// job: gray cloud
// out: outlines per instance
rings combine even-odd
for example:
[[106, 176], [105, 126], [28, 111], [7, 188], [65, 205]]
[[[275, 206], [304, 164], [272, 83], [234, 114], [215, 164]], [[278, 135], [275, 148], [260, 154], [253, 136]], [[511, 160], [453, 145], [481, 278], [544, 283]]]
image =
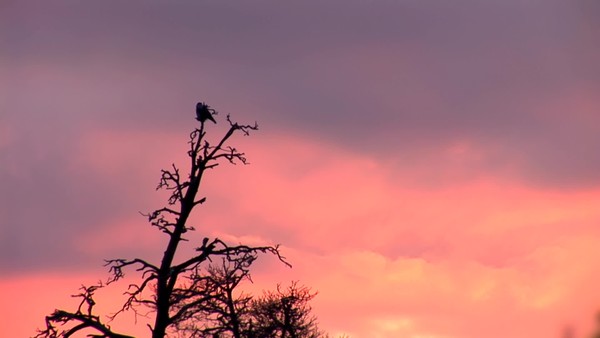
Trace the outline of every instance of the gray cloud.
[[[35, 247], [70, 260], [72, 252], [61, 250], [62, 240], [71, 238], [82, 221], [92, 219], [99, 224], [132, 209], [118, 189], [124, 177], [72, 176], [67, 165], [74, 146], [83, 134], [94, 128], [133, 130], [186, 130], [194, 102], [201, 97], [225, 112], [234, 112], [241, 120], [260, 120], [267, 131], [284, 130], [339, 144], [373, 156], [397, 160], [424, 147], [439, 147], [458, 140], [473, 142], [487, 150], [487, 166], [517, 165], [516, 178], [538, 185], [552, 187], [579, 187], [600, 184], [600, 129], [598, 91], [600, 87], [599, 47], [595, 41], [599, 28], [600, 10], [593, 2], [521, 1], [484, 2], [467, 0], [443, 4], [418, 1], [346, 1], [286, 3], [270, 1], [247, 2], [147, 1], [59, 2], [4, 2], [0, 19], [0, 57], [4, 66], [0, 122], [16, 134], [9, 148], [0, 148], [2, 196], [2, 267], [18, 261], [33, 265], [39, 254], [22, 249]], [[105, 179], [103, 187], [88, 182]]]

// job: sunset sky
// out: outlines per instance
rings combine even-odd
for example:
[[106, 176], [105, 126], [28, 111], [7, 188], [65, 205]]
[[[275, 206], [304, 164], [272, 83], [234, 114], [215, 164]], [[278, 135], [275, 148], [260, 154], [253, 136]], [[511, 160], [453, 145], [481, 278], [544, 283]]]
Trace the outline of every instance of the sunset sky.
[[[354, 338], [556, 338], [567, 324], [584, 334], [600, 306], [600, 6], [599, 0], [476, 0], [178, 1], [0, 1], [0, 337], [29, 337], [44, 324], [44, 316], [57, 307], [70, 307], [78, 287], [106, 277], [103, 258], [160, 256], [166, 240], [138, 214], [162, 207], [165, 195], [154, 191], [162, 168], [185, 161], [185, 141], [197, 123], [193, 118], [195, 102], [205, 101], [221, 113], [208, 135], [215, 138], [226, 129], [225, 114], [241, 122], [258, 122], [260, 130], [249, 137], [237, 137], [231, 142], [248, 155], [250, 166], [221, 166], [204, 179], [207, 201], [194, 217], [199, 239], [208, 234], [234, 242], [280, 244], [292, 270], [266, 256], [255, 268], [253, 289], [259, 290], [296, 280], [319, 292], [312, 304], [322, 328], [334, 335], [347, 334]], [[115, 310], [121, 288], [104, 297], [107, 313]]]

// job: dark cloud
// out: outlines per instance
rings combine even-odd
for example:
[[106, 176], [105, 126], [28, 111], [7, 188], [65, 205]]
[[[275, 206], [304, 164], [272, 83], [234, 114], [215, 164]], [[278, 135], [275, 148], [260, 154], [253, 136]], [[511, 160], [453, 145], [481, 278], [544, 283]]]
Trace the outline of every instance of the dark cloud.
[[[147, 201], [137, 188], [147, 177], [146, 173], [137, 173], [133, 170], [108, 174], [96, 171], [87, 165], [75, 161], [80, 154], [80, 135], [65, 128], [53, 129], [55, 125], [50, 123], [46, 125], [38, 122], [18, 129], [20, 133], [12, 138], [8, 147], [0, 150], [0, 172], [2, 191], [0, 198], [0, 215], [2, 215], [0, 231], [0, 270], [8, 269], [12, 272], [34, 268], [41, 269], [67, 265], [78, 265], [89, 263], [90, 259], [99, 264], [96, 257], [87, 257], [72, 246], [76, 239], [93, 229], [135, 214]], [[96, 150], [91, 148], [85, 150], [92, 153]]]
[[[250, 3], [189, 2], [106, 2], [87, 4], [66, 1], [54, 6], [14, 3], [8, 6], [3, 52], [11, 67], [9, 74], [15, 85], [9, 88], [9, 109], [21, 105], [22, 116], [37, 110], [106, 125], [133, 128], [179, 127], [196, 98], [203, 98], [226, 111], [240, 111], [243, 118], [258, 119], [271, 128], [291, 129], [378, 155], [393, 150], [400, 156], [405, 147], [440, 145], [457, 140], [468, 140], [484, 147], [501, 144], [501, 154], [490, 154], [490, 161], [521, 161], [523, 179], [549, 185], [580, 185], [600, 183], [600, 161], [600, 154], [580, 151], [584, 143], [592, 141], [586, 148], [598, 147], [594, 136], [598, 131], [579, 115], [595, 115], [600, 105], [594, 94], [600, 87], [599, 51], [593, 33], [598, 26], [598, 12], [589, 0], [567, 4], [559, 1], [497, 2], [458, 1], [451, 4], [426, 4], [415, 1], [304, 2], [296, 4], [262, 1]], [[567, 118], [576, 124], [566, 131], [562, 127]], [[548, 166], [557, 169], [548, 174]]]
[[455, 141], [468, 141], [486, 149], [488, 166], [512, 164], [515, 176], [533, 184], [551, 187], [576, 187], [600, 184], [600, 127], [598, 91], [600, 87], [598, 28], [600, 13], [594, 2], [524, 1], [483, 2], [462, 0], [446, 4], [411, 1], [276, 2], [120, 1], [85, 2], [65, 1], [58, 3], [12, 1], [3, 3], [0, 18], [0, 56], [2, 63], [0, 122], [15, 134], [9, 148], [0, 148], [2, 196], [2, 266], [8, 266], [15, 253], [30, 264], [38, 258], [20, 248], [36, 247], [58, 253], [63, 239], [71, 237], [79, 223], [90, 218], [100, 223], [131, 208], [118, 192], [119, 182], [98, 187], [92, 174], [73, 174], [67, 164], [77, 140], [91, 129], [158, 130], [182, 130], [192, 119], [194, 102], [200, 97], [225, 112], [235, 112], [240, 119], [259, 120], [267, 130], [287, 130], [384, 158], [399, 159], [422, 148], [442, 147]]

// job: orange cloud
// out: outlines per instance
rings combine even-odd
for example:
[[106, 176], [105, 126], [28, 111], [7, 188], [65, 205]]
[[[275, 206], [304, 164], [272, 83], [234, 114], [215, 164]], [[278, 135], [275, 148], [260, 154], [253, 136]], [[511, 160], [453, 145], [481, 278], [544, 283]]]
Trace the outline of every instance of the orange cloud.
[[[197, 236], [216, 235], [233, 242], [282, 243], [284, 254], [295, 267], [289, 270], [270, 257], [258, 262], [254, 276], [255, 284], [247, 286], [254, 291], [274, 287], [276, 282], [298, 280], [320, 292], [313, 305], [323, 328], [333, 333], [347, 333], [354, 337], [436, 337], [455, 338], [538, 337], [556, 335], [566, 321], [582, 325], [600, 302], [594, 291], [600, 270], [589, 263], [600, 259], [600, 233], [598, 229], [600, 190], [563, 191], [533, 188], [502, 176], [480, 174], [459, 183], [434, 187], [413, 178], [459, 170], [482, 150], [472, 151], [466, 144], [452, 145], [437, 154], [463, 158], [444, 166], [397, 169], [395, 165], [360, 156], [333, 146], [284, 136], [268, 135], [244, 142], [252, 164], [248, 166], [224, 166], [210, 173], [204, 186], [208, 200], [193, 219], [198, 229]], [[30, 275], [0, 280], [1, 285], [12, 307], [2, 306], [2, 313], [14, 323], [9, 334], [20, 336], [43, 322], [43, 318], [53, 307], [63, 305], [82, 280], [94, 280], [106, 275], [99, 269], [98, 274]], [[125, 134], [91, 134], [82, 149], [96, 148], [95, 156], [83, 152], [73, 160], [99, 173], [148, 172], [163, 165], [157, 159], [169, 158], [175, 137], [163, 135], [165, 146], [154, 151], [133, 154], [140, 145], [160, 142], [149, 136], [131, 144]], [[87, 230], [73, 243], [82, 253], [110, 258], [116, 254], [152, 253], [161, 247], [161, 238], [132, 212], [132, 216]], [[160, 205], [160, 194], [152, 197], [140, 196], [143, 201]], [[118, 304], [117, 293], [106, 302], [114, 306]], [[136, 184], [126, 188], [135, 197]], [[21, 296], [14, 290], [31, 290]], [[32, 301], [37, 306], [35, 311], [29, 311]]]

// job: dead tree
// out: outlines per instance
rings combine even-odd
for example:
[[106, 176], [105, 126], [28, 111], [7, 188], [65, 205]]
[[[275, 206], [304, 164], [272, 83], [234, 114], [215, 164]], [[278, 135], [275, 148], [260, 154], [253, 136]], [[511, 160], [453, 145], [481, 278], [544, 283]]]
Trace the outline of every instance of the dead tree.
[[311, 313], [311, 309], [309, 302], [317, 295], [305, 286], [300, 286], [294, 281], [289, 287], [284, 289], [278, 285], [276, 292], [267, 292], [260, 298], [252, 302], [251, 318], [254, 321], [252, 327], [254, 337], [292, 338], [312, 338], [327, 337], [324, 333], [319, 330], [316, 319]]
[[249, 267], [257, 256], [243, 255], [234, 260], [222, 259], [221, 264], [215, 264], [210, 266], [202, 277], [194, 276], [195, 280], [202, 280], [202, 284], [188, 290], [197, 297], [205, 297], [203, 302], [189, 302], [181, 303], [178, 308], [187, 307], [186, 314], [190, 319], [177, 327], [178, 331], [191, 338], [210, 338], [214, 337], [227, 338], [237, 338], [248, 337], [250, 322], [252, 296], [239, 290], [238, 286], [245, 280], [250, 280], [250, 274]]
[[[162, 170], [158, 189], [166, 189], [169, 193], [166, 206], [146, 215], [151, 225], [168, 236], [168, 242], [160, 262], [153, 262], [143, 259], [112, 259], [105, 262], [111, 274], [107, 282], [83, 288], [83, 292], [75, 296], [81, 298], [81, 303], [75, 311], [56, 310], [46, 318], [46, 327], [35, 337], [70, 337], [78, 334], [93, 337], [126, 338], [131, 336], [115, 332], [94, 313], [94, 294], [96, 290], [122, 279], [126, 271], [137, 270], [141, 276], [141, 281], [130, 285], [125, 302], [112, 318], [126, 311], [149, 310], [153, 317], [153, 324], [149, 325], [152, 338], [163, 338], [172, 333], [190, 332], [190, 336], [202, 337], [211, 335], [217, 337], [226, 333], [234, 337], [247, 336], [248, 320], [245, 316], [251, 300], [248, 296], [234, 296], [233, 291], [242, 280], [248, 277], [250, 266], [261, 253], [275, 254], [283, 263], [289, 265], [280, 254], [277, 246], [260, 246], [230, 245], [217, 238], [204, 238], [197, 247], [195, 255], [181, 261], [176, 261], [175, 256], [183, 241], [191, 240], [183, 236], [194, 229], [188, 222], [191, 212], [206, 201], [206, 197], [200, 195], [201, 183], [205, 173], [224, 162], [248, 164], [244, 154], [227, 143], [234, 134], [248, 135], [257, 129], [257, 125], [244, 125], [233, 122], [227, 115], [228, 131], [216, 142], [208, 141], [204, 122], [213, 118], [209, 118], [198, 118], [200, 126], [192, 131], [189, 137], [189, 161], [186, 172], [173, 164], [170, 169]], [[211, 114], [217, 113], [202, 103]]]

